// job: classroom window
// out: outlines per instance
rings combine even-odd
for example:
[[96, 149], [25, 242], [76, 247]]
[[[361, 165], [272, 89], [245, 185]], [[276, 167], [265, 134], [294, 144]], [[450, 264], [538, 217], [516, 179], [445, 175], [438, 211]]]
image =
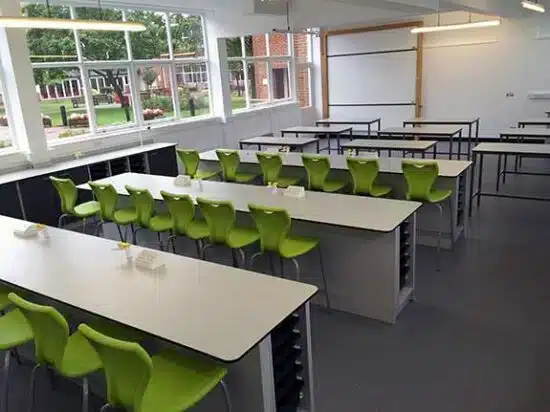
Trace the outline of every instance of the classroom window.
[[290, 98], [290, 62], [283, 60], [273, 60], [271, 63], [271, 83], [270, 81], [271, 86], [272, 100], [282, 100]]
[[3, 90], [1, 79], [0, 80], [0, 150], [14, 146], [10, 127], [10, 123], [8, 110], [7, 103]]
[[255, 62], [247, 64], [248, 70], [248, 96], [249, 106], [255, 106], [264, 104], [269, 102], [269, 82], [267, 65], [267, 61], [255, 61]]
[[228, 61], [229, 77], [229, 86], [231, 95], [232, 105], [232, 109], [235, 110], [246, 109], [247, 107], [246, 87], [245, 86], [244, 64], [243, 61]]
[[37, 96], [40, 100], [41, 112], [51, 119], [51, 125], [45, 128], [48, 142], [61, 138], [93, 135], [108, 129], [138, 126], [150, 124], [150, 111], [156, 109], [155, 122], [170, 121], [210, 115], [209, 64], [204, 42], [203, 21], [201, 16], [174, 13], [152, 10], [135, 10], [89, 7], [77, 7], [58, 5], [47, 7], [40, 4], [26, 4], [22, 9], [22, 13], [31, 16], [70, 18], [137, 21], [143, 23], [147, 29], [142, 32], [113, 32], [66, 30], [27, 30], [27, 39], [34, 71]]

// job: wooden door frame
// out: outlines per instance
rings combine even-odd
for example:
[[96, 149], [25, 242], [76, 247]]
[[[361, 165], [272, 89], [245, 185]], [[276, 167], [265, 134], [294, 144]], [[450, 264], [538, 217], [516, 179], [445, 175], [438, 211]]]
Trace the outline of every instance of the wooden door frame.
[[[418, 27], [423, 25], [423, 21], [411, 21], [407, 22], [399, 22], [380, 25], [342, 29], [324, 30], [321, 34], [321, 66], [322, 88], [322, 102], [323, 106], [322, 111], [324, 119], [329, 117], [329, 95], [328, 72], [328, 40], [329, 36], [334, 36], [387, 30], [391, 30], [412, 27]], [[420, 32], [417, 36], [417, 53], [416, 68], [415, 99], [416, 103], [415, 110], [415, 117], [422, 117], [423, 111], [423, 95], [422, 91], [423, 83], [423, 48], [424, 36]]]

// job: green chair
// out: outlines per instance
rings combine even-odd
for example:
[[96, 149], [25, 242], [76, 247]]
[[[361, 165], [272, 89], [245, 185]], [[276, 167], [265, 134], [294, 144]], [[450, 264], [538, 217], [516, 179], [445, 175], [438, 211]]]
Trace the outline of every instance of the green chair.
[[355, 157], [347, 157], [347, 163], [348, 169], [351, 175], [353, 183], [352, 193], [357, 194], [368, 195], [374, 197], [379, 197], [387, 195], [391, 192], [392, 188], [388, 186], [376, 184], [375, 182], [379, 172], [379, 163], [378, 159]]
[[227, 182], [247, 183], [252, 181], [259, 175], [254, 173], [238, 172], [238, 169], [240, 162], [239, 152], [235, 150], [225, 150], [217, 149], [216, 152], [218, 158], [221, 166], [223, 180]]
[[12, 355], [19, 360], [17, 348], [33, 339], [33, 333], [30, 326], [20, 310], [16, 308], [8, 312], [0, 317], [0, 350], [5, 351], [4, 362], [4, 372], [2, 402], [2, 411], [7, 412], [8, 408], [9, 381], [10, 363]]
[[[438, 209], [440, 213], [440, 222], [438, 234], [437, 253], [437, 270], [440, 271], [440, 259], [441, 239], [443, 228], [445, 222], [442, 204], [445, 200], [449, 200], [450, 219], [451, 229], [451, 236], [454, 236], [454, 217], [452, 201], [452, 190], [442, 190], [433, 188], [439, 174], [439, 169], [437, 161], [418, 161], [406, 159], [402, 160], [402, 168], [408, 187], [406, 195], [406, 199], [421, 202], [425, 204], [434, 204]], [[451, 240], [451, 248], [454, 242], [453, 237]]]
[[246, 266], [246, 257], [243, 248], [257, 241], [261, 237], [256, 229], [241, 227], [235, 225], [236, 217], [236, 212], [231, 202], [209, 200], [202, 198], [196, 198], [196, 201], [202, 214], [206, 221], [209, 229], [209, 242], [202, 247], [201, 252], [201, 258], [206, 260], [206, 250], [210, 247], [216, 245], [225, 245], [231, 249], [233, 261], [233, 266], [238, 267], [237, 261], [236, 251], [240, 251], [243, 266]]
[[200, 162], [200, 158], [199, 154], [197, 150], [189, 149], [176, 149], [176, 151], [180, 160], [184, 166], [185, 175], [187, 175], [195, 179], [201, 179], [205, 180], [213, 178], [220, 174], [220, 171], [207, 171], [199, 169]]
[[302, 160], [308, 176], [308, 190], [322, 191], [327, 192], [335, 192], [341, 190], [346, 185], [346, 181], [336, 180], [328, 180], [327, 177], [330, 171], [330, 162], [328, 156], [319, 155], [303, 154], [302, 156]]
[[35, 357], [36, 365], [32, 370], [30, 383], [29, 412], [33, 411], [34, 401], [34, 392], [36, 373], [41, 366], [52, 372], [56, 372], [67, 378], [81, 378], [83, 395], [82, 408], [84, 412], [88, 412], [88, 403], [89, 389], [87, 376], [93, 372], [101, 369], [102, 365], [100, 360], [93, 348], [79, 331], [69, 335], [69, 326], [65, 318], [53, 307], [34, 304], [20, 297], [14, 293], [10, 293], [9, 297], [11, 301], [21, 312], [30, 327], [34, 336]]
[[94, 348], [102, 362], [107, 385], [107, 403], [102, 407], [100, 412], [104, 412], [109, 408], [134, 412], [152, 412], [185, 411], [194, 406], [219, 384], [224, 393], [227, 412], [231, 412], [231, 404], [228, 389], [223, 379], [227, 373], [227, 369], [218, 365], [192, 358], [185, 357], [172, 350], [165, 350], [151, 358], [140, 344], [120, 340], [107, 336], [82, 323], [77, 329]]
[[100, 211], [99, 216], [101, 220], [97, 228], [97, 235], [104, 224], [108, 222], [112, 222], [116, 224], [121, 241], [126, 241], [126, 230], [123, 236], [121, 226], [133, 225], [137, 220], [137, 213], [135, 208], [127, 208], [117, 209], [118, 198], [118, 194], [115, 188], [110, 184], [103, 184], [91, 182], [88, 183], [100, 205]]
[[255, 259], [266, 253], [273, 253], [277, 255], [281, 258], [281, 269], [283, 272], [283, 263], [282, 259], [288, 259], [293, 262], [296, 270], [296, 280], [300, 280], [300, 267], [296, 258], [306, 254], [317, 247], [319, 253], [321, 274], [323, 284], [327, 307], [330, 308], [330, 303], [326, 279], [324, 271], [322, 252], [318, 239], [314, 238], [294, 235], [290, 235], [291, 219], [287, 211], [283, 209], [266, 207], [257, 205], [249, 204], [248, 206], [252, 217], [256, 225], [260, 235], [260, 251], [252, 256], [250, 260], [251, 269]]
[[172, 231], [172, 217], [167, 213], [156, 213], [154, 207], [154, 200], [150, 192], [146, 189], [133, 188], [133, 187], [126, 185], [125, 188], [129, 194], [135, 209], [137, 213], [136, 226], [132, 233], [133, 243], [137, 245], [137, 232], [142, 229], [147, 229], [153, 232], [157, 233], [158, 243], [161, 250], [163, 250], [163, 245], [161, 233]]
[[262, 171], [263, 181], [264, 184], [275, 184], [279, 187], [283, 187], [284, 188], [299, 182], [300, 178], [298, 177], [283, 177], [279, 175], [283, 165], [283, 163], [281, 155], [277, 153], [261, 152], [256, 153]]
[[161, 194], [170, 212], [172, 220], [172, 234], [166, 242], [166, 246], [171, 239], [174, 253], [176, 252], [174, 239], [178, 236], [184, 236], [194, 240], [197, 248], [197, 254], [200, 258], [201, 251], [203, 244], [203, 240], [209, 237], [210, 232], [206, 221], [195, 219], [195, 205], [189, 195], [183, 195], [171, 194], [161, 190]]
[[50, 179], [60, 198], [62, 214], [58, 220], [58, 227], [61, 227], [64, 218], [72, 216], [82, 219], [82, 228], [84, 233], [87, 219], [96, 215], [100, 212], [100, 204], [96, 201], [90, 201], [76, 205], [78, 198], [78, 191], [76, 186], [72, 180], [68, 178], [58, 178], [50, 175]]

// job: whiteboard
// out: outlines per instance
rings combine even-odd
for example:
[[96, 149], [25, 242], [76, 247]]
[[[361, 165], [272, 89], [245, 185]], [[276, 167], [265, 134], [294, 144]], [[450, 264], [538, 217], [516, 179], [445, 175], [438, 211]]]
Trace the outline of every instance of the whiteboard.
[[333, 36], [329, 36], [327, 42], [327, 52], [328, 56], [342, 54], [358, 53], [411, 48], [417, 46], [417, 39], [416, 35], [410, 33], [410, 27], [405, 29], [385, 30], [357, 33]]

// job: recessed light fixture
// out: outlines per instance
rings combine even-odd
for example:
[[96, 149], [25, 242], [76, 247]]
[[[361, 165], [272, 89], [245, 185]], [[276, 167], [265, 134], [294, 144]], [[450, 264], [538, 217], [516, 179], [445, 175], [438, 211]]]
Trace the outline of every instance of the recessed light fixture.
[[521, 3], [522, 7], [527, 9], [541, 13], [545, 13], [545, 7], [537, 2], [535, 2], [527, 0], [523, 0]]

